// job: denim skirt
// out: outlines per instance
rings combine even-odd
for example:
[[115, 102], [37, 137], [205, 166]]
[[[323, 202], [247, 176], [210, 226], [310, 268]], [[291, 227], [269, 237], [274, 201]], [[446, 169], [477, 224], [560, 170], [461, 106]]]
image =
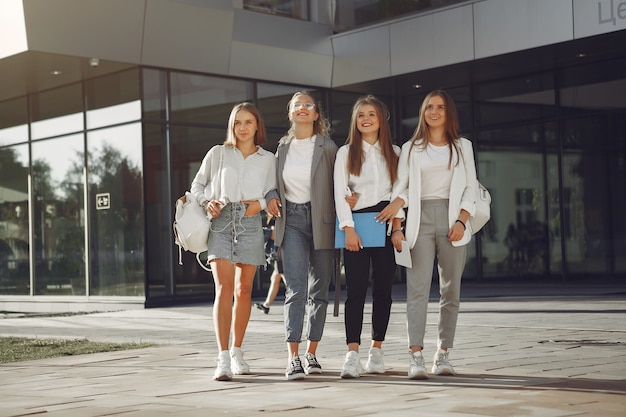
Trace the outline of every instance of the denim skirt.
[[245, 216], [246, 206], [241, 203], [228, 203], [221, 211], [220, 215], [212, 220], [208, 243], [208, 261], [216, 259], [225, 259], [235, 263], [258, 265], [265, 265], [264, 239], [261, 215]]

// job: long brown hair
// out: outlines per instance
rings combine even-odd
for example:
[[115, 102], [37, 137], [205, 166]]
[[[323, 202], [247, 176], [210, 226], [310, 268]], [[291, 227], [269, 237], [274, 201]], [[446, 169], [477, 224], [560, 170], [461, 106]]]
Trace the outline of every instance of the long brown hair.
[[453, 157], [453, 150], [460, 156], [459, 135], [459, 126], [458, 115], [455, 103], [450, 94], [443, 90], [435, 90], [426, 95], [420, 108], [419, 121], [417, 126], [410, 140], [412, 141], [411, 149], [419, 144], [422, 149], [427, 148], [430, 131], [425, 115], [428, 103], [432, 97], [441, 97], [444, 102], [444, 106], [446, 118], [444, 129], [444, 134], [448, 141], [448, 145], [450, 153], [449, 160], [449, 169], [452, 165]]
[[255, 132], [254, 143], [256, 145], [261, 145], [265, 144], [267, 139], [265, 126], [259, 110], [254, 104], [248, 102], [244, 102], [235, 105], [231, 111], [228, 122], [228, 127], [226, 139], [223, 145], [232, 146], [236, 146], [237, 140], [234, 131], [235, 127], [234, 127], [236, 115], [241, 109], [249, 112], [255, 117], [257, 124], [257, 131]]
[[397, 177], [398, 157], [393, 148], [393, 143], [389, 121], [390, 114], [386, 105], [380, 100], [371, 94], [358, 98], [352, 109], [351, 124], [346, 144], [349, 145], [347, 164], [347, 168], [349, 173], [356, 176], [360, 176], [363, 162], [364, 161], [362, 133], [357, 129], [358, 114], [363, 106], [368, 104], [374, 106], [379, 122], [379, 127], [378, 138], [384, 158], [386, 162], [389, 175], [391, 182], [394, 183]]

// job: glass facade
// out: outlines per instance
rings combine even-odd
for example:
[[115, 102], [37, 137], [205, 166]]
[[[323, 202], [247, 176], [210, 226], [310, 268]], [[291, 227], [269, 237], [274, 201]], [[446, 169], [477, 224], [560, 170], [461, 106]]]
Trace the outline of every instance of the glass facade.
[[463, 2], [467, 0], [342, 0], [329, 2], [314, 0], [243, 0], [243, 6], [245, 10], [304, 20], [315, 21], [319, 22], [320, 12], [319, 8], [327, 8], [326, 12], [331, 16], [334, 33], [342, 32], [402, 16], [427, 11]]
[[[268, 133], [267, 149], [273, 151], [288, 128], [287, 104], [293, 93], [306, 86], [237, 79], [155, 68], [134, 68], [0, 103], [0, 295], [146, 297], [146, 306], [213, 299], [212, 277], [196, 263], [195, 255], [183, 252], [181, 265], [171, 229], [175, 200], [187, 190], [205, 154], [213, 146], [224, 141], [228, 115], [235, 102], [254, 101], [263, 113]], [[529, 72], [478, 77], [471, 83], [468, 75], [437, 80], [437, 86], [447, 90], [457, 102], [462, 134], [474, 142], [479, 179], [492, 193], [492, 219], [468, 246], [468, 260], [464, 279], [480, 281], [535, 280], [567, 284], [580, 278], [601, 281], [622, 279], [626, 273], [626, 221], [620, 210], [626, 202], [626, 98], [613, 92], [626, 90], [626, 59], [620, 58]], [[352, 106], [357, 97], [374, 91], [390, 108], [393, 135], [400, 146], [415, 130], [418, 109], [427, 91], [403, 87], [404, 76], [336, 89], [316, 90], [333, 125], [333, 140], [341, 146], [347, 137]], [[471, 65], [455, 65], [455, 71], [472, 72]], [[265, 282], [257, 282], [258, 295], [265, 294]], [[489, 66], [499, 65], [497, 57], [489, 59]]]

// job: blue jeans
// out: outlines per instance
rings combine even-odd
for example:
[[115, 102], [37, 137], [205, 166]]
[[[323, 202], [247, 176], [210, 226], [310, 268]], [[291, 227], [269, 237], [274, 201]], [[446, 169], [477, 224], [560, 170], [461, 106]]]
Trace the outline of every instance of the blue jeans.
[[314, 341], [320, 341], [322, 336], [326, 318], [329, 286], [334, 267], [334, 249], [314, 250], [311, 219], [311, 208], [309, 203], [299, 204], [287, 202], [285, 223], [286, 227], [281, 249], [285, 282], [285, 333], [287, 342], [301, 342], [304, 327], [305, 313], [307, 313], [307, 340]]

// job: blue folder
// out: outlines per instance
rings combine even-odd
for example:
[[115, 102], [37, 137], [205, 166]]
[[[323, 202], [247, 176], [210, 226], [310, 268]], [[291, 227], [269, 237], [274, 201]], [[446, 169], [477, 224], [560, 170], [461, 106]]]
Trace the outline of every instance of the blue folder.
[[[377, 222], [375, 216], [379, 214], [378, 212], [370, 212], [366, 213], [353, 213], [352, 215], [355, 225], [355, 229], [361, 240], [364, 247], [384, 247], [386, 238], [386, 224]], [[339, 229], [339, 221], [336, 217], [335, 244], [335, 248], [345, 248], [345, 234], [344, 230]]]

